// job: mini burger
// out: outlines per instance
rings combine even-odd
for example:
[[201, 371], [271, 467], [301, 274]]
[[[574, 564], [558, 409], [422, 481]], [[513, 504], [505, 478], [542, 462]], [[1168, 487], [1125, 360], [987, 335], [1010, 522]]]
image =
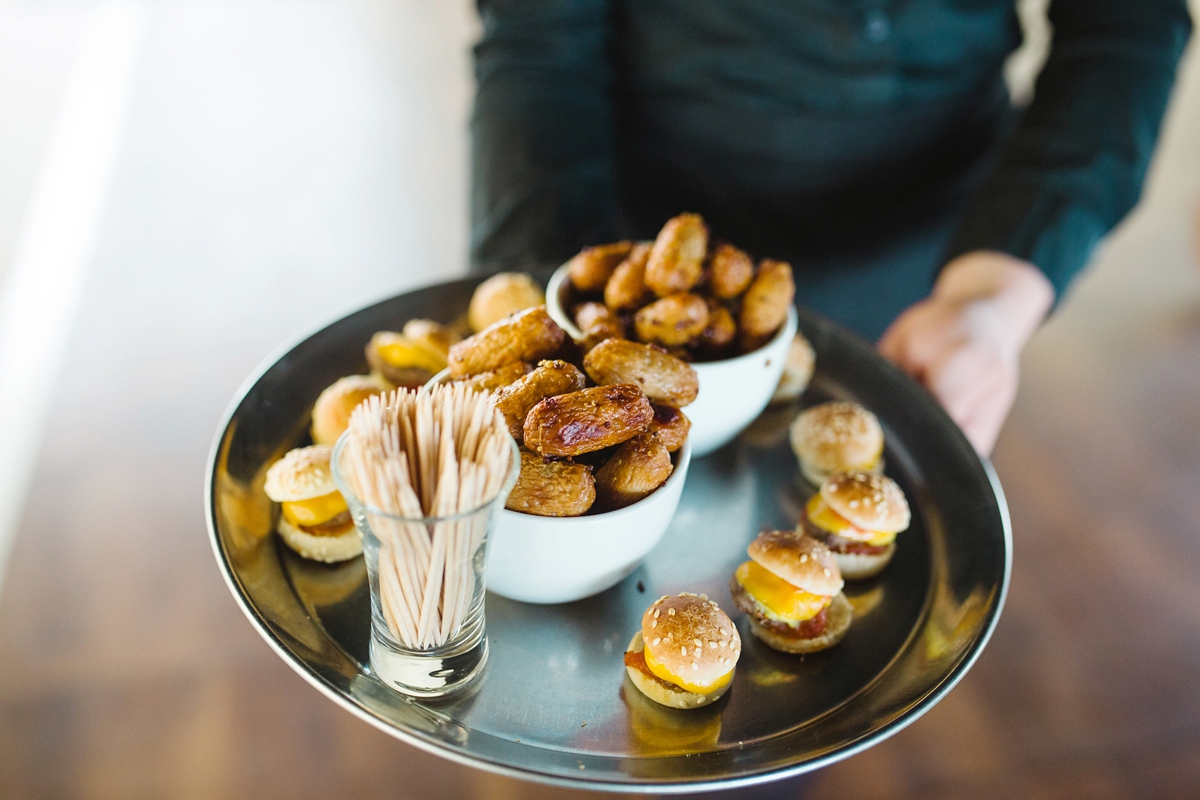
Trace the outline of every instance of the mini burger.
[[733, 623], [717, 604], [702, 595], [682, 593], [677, 596], [664, 596], [648, 608], [643, 615], [641, 630], [635, 634], [624, 656], [627, 674], [634, 687], [659, 704], [680, 709], [696, 708], [714, 702], [728, 690], [741, 650], [740, 637]]
[[818, 540], [789, 531], [770, 531], [761, 534], [747, 547], [751, 560], [739, 565], [729, 586], [735, 605], [750, 616], [751, 631], [771, 648], [788, 653], [810, 653], [829, 648], [841, 641], [854, 618], [851, 605], [842, 593], [843, 581], [833, 554]]
[[322, 391], [313, 407], [312, 416], [311, 435], [315, 444], [335, 444], [338, 438], [348, 427], [350, 415], [356, 407], [368, 397], [388, 391], [391, 386], [378, 375], [354, 375], [342, 378]]
[[820, 539], [830, 548], [844, 577], [851, 580], [873, 577], [884, 569], [894, 555], [896, 534], [908, 528], [911, 518], [909, 505], [900, 487], [891, 478], [862, 471], [854, 471], [835, 475], [826, 480], [806, 505], [798, 527], [810, 535]]
[[791, 445], [798, 458], [802, 473], [814, 486], [818, 486], [831, 474], [853, 470], [882, 472], [882, 456], [884, 445], [884, 434], [876, 417], [869, 411], [855, 403], [839, 401], [817, 405], [805, 410], [793, 422], [790, 433]]
[[353, 558], [362, 552], [361, 540], [352, 520], [345, 501], [335, 486], [330, 469], [331, 447], [327, 445], [316, 445], [292, 450], [268, 469], [264, 489], [270, 499], [282, 505], [277, 530], [286, 544], [303, 557], [328, 563], [340, 562]]

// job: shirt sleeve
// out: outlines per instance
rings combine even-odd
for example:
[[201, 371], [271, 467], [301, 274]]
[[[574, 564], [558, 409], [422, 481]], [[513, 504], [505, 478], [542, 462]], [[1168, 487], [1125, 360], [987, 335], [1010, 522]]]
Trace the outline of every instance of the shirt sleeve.
[[607, 0], [478, 0], [483, 33], [475, 49], [476, 94], [472, 124], [471, 248], [474, 269], [488, 270], [560, 263], [587, 243], [617, 238], [618, 218], [612, 90], [613, 70], [610, 61], [610, 11]]
[[1060, 297], [1075, 275], [1085, 266], [1097, 244], [1137, 203], [1174, 80], [1176, 67], [1192, 28], [1185, 0], [1054, 0], [1048, 14], [1055, 33], [1048, 59], [1038, 79], [1033, 100], [1000, 153], [997, 164], [976, 195], [948, 251], [946, 260], [973, 250], [997, 250], [1030, 261], [1044, 271]]

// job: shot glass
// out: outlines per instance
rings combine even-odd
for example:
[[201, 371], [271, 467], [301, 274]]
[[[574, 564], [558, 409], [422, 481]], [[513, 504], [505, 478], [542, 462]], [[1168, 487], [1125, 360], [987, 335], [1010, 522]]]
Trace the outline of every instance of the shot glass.
[[498, 493], [474, 509], [448, 516], [411, 518], [385, 512], [361, 500], [350, 487], [341, 457], [349, 437], [344, 434], [336, 443], [331, 462], [334, 481], [345, 498], [355, 524], [362, 537], [371, 597], [370, 670], [390, 689], [423, 699], [442, 696], [463, 688], [482, 672], [488, 656], [484, 614], [486, 546], [520, 470], [520, 457], [516, 442], [512, 442], [509, 470]]

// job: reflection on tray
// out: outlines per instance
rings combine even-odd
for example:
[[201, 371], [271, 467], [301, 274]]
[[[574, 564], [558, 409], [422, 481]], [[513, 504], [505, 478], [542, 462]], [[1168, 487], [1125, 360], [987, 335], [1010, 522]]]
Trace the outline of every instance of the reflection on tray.
[[724, 698], [708, 708], [682, 710], [669, 708], [652, 701], [631, 685], [627, 677], [619, 693], [629, 715], [629, 748], [632, 754], [654, 756], [693, 754], [715, 749], [722, 729], [721, 712], [725, 704]]

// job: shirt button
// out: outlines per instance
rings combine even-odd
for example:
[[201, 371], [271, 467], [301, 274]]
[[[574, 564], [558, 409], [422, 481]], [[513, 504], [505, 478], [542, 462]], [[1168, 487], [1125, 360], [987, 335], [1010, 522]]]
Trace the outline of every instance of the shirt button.
[[891, 30], [890, 22], [885, 12], [879, 9], [873, 9], [867, 12], [865, 23], [865, 36], [867, 40], [872, 43], [879, 43], [884, 41], [890, 36]]

